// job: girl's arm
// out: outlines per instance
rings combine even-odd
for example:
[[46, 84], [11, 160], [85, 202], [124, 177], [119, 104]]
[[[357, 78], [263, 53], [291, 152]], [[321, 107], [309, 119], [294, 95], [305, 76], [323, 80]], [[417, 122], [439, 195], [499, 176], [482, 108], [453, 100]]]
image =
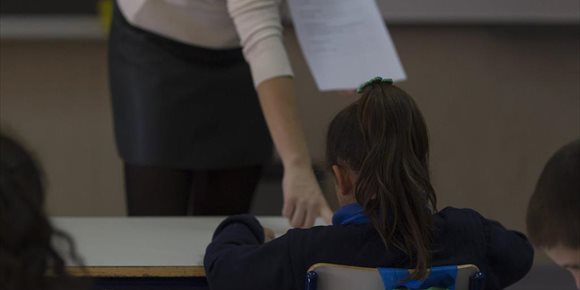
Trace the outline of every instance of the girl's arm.
[[296, 284], [302, 282], [298, 280], [293, 272], [293, 266], [289, 249], [290, 244], [288, 234], [264, 244], [264, 231], [258, 220], [250, 215], [239, 215], [229, 217], [219, 225], [214, 234], [211, 242], [207, 247], [204, 258], [204, 266], [210, 288], [218, 290], [235, 289], [269, 290], [273, 289], [286, 290], [299, 288]]
[[491, 273], [485, 273], [487, 277], [485, 282], [488, 289], [503, 289], [513, 284], [523, 278], [530, 270], [533, 264], [534, 250], [524, 234], [515, 231], [506, 229], [498, 222], [481, 217], [483, 224], [483, 229], [487, 244], [487, 251], [488, 261]]

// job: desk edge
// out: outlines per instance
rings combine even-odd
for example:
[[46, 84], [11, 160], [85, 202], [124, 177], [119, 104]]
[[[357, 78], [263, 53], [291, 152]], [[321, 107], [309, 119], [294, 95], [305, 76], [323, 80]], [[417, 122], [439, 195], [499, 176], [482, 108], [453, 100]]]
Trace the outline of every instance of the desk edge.
[[67, 272], [74, 277], [205, 277], [206, 275], [205, 270], [203, 266], [93, 266], [87, 267], [71, 266], [67, 268]]

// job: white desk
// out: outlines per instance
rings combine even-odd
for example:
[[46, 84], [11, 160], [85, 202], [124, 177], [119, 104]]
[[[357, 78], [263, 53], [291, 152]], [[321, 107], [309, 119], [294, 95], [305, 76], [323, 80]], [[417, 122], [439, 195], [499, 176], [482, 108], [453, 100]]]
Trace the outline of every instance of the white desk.
[[[79, 267], [69, 266], [71, 274], [82, 276], [88, 275], [92, 277], [137, 277], [141, 276], [176, 277], [204, 277], [203, 258], [205, 250], [210, 241], [215, 228], [225, 217], [170, 217], [166, 218], [110, 217], [56, 217], [51, 219], [56, 227], [70, 234], [75, 241], [78, 253], [83, 259], [86, 270], [82, 271]], [[263, 226], [271, 228], [278, 236], [284, 233], [290, 228], [286, 218], [278, 217], [260, 217], [259, 219]]]

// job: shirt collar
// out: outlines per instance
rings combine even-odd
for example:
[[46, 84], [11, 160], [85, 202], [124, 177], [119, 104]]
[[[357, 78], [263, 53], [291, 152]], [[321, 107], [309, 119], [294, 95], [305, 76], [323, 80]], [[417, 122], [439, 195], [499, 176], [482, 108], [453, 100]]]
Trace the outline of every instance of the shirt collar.
[[364, 214], [364, 210], [361, 205], [355, 202], [355, 203], [348, 204], [342, 207], [336, 211], [334, 215], [332, 220], [334, 225], [359, 224], [366, 224], [370, 223], [368, 217]]

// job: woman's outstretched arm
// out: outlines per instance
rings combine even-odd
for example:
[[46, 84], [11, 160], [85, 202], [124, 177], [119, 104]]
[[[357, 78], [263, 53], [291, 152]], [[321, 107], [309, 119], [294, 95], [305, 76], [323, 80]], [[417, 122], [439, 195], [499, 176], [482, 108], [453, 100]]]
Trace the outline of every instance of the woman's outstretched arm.
[[278, 77], [262, 82], [257, 88], [261, 106], [273, 140], [284, 166], [283, 188], [284, 198], [283, 215], [289, 218], [291, 225], [297, 227], [309, 227], [313, 225], [316, 218], [320, 216], [329, 224], [333, 215], [323, 196], [312, 169], [311, 161], [302, 127], [298, 114], [292, 79], [288, 77]]
[[284, 200], [283, 215], [289, 218], [291, 225], [297, 227], [309, 227], [313, 225], [316, 217], [320, 216], [330, 223], [332, 214], [323, 196], [312, 169], [311, 162], [302, 127], [297, 110], [290, 63], [282, 39], [282, 26], [278, 9], [278, 0], [227, 0], [228, 12], [232, 18], [239, 36], [245, 59], [249, 63], [254, 83], [256, 87], [263, 113], [273, 140], [284, 166], [284, 175], [283, 182]]

